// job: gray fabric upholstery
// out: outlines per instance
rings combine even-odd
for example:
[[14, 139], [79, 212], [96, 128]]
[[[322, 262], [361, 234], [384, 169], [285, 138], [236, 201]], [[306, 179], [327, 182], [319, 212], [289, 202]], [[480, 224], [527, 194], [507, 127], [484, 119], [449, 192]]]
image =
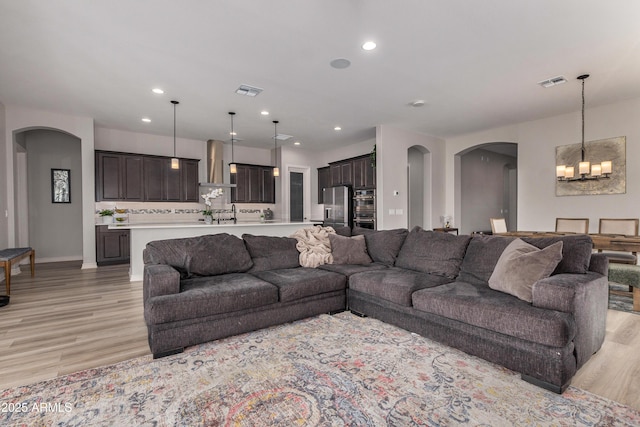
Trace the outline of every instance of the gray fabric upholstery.
[[348, 237], [335, 234], [329, 234], [329, 239], [331, 247], [334, 264], [368, 264], [372, 262], [372, 260], [367, 252], [367, 247], [364, 236], [356, 236]]
[[488, 285], [488, 281], [495, 268], [497, 262], [505, 248], [516, 238], [514, 237], [487, 235], [474, 235], [469, 243], [460, 268], [460, 272], [457, 281], [466, 282], [473, 284], [481, 284]]
[[278, 302], [278, 288], [249, 274], [243, 273], [231, 273], [225, 275], [187, 279], [181, 282], [181, 293], [150, 298], [145, 306], [145, 319], [151, 323], [164, 323], [187, 319], [200, 318], [216, 314], [234, 312]]
[[246, 272], [252, 267], [253, 263], [242, 239], [227, 233], [176, 239], [153, 241], [147, 244], [143, 255], [145, 264], [167, 264], [177, 269], [180, 273], [182, 278], [186, 278], [194, 276], [206, 276], [230, 273]]
[[583, 274], [589, 271], [590, 258], [593, 250], [593, 244], [591, 238], [587, 235], [566, 235], [568, 236], [546, 237], [528, 237], [521, 239], [541, 249], [559, 241], [563, 241], [562, 259], [552, 274], [572, 273]]
[[279, 302], [288, 302], [297, 300], [314, 295], [346, 289], [346, 277], [340, 274], [312, 268], [300, 267], [299, 268], [275, 270], [252, 273], [256, 277], [261, 279], [274, 285], [279, 289]]
[[408, 269], [446, 277], [452, 279], [457, 276], [468, 244], [471, 237], [466, 235], [455, 236], [449, 233], [426, 231], [416, 225], [408, 235], [396, 260], [395, 266]]
[[442, 286], [418, 291], [413, 294], [413, 307], [418, 310], [442, 316], [482, 328], [540, 344], [557, 347], [562, 347], [568, 344], [575, 336], [575, 324], [571, 315], [551, 310], [546, 310], [535, 307], [510, 295], [487, 288], [482, 285], [473, 285], [462, 282], [454, 282]]
[[248, 272], [256, 272], [279, 269], [299, 267], [299, 253], [296, 247], [297, 239], [287, 237], [257, 236], [249, 234], [243, 234], [242, 237], [253, 262], [253, 266]]
[[404, 306], [411, 306], [412, 302], [412, 294], [416, 291], [424, 288], [438, 286], [451, 280], [441, 276], [429, 274], [393, 267], [382, 270], [370, 271], [357, 274], [350, 277], [349, 282], [349, 288], [381, 298]]
[[598, 273], [607, 276], [609, 267], [609, 262], [608, 258], [604, 255], [596, 253], [591, 255], [589, 267], [589, 271]]
[[143, 299], [145, 301], [152, 297], [163, 295], [170, 295], [180, 293], [180, 275], [178, 271], [169, 265], [161, 264], [149, 264], [144, 266], [143, 275]]
[[394, 265], [395, 261], [402, 246], [408, 234], [408, 230], [404, 229], [393, 229], [391, 230], [373, 231], [369, 233], [365, 234], [365, 238], [369, 255], [374, 262], [378, 262], [390, 266]]
[[348, 277], [352, 276], [354, 274], [369, 271], [385, 269], [388, 267], [384, 265], [379, 263], [372, 263], [368, 264], [360, 264], [356, 265], [344, 264], [326, 264], [318, 266], [317, 268], [320, 269], [337, 273], [341, 274]]

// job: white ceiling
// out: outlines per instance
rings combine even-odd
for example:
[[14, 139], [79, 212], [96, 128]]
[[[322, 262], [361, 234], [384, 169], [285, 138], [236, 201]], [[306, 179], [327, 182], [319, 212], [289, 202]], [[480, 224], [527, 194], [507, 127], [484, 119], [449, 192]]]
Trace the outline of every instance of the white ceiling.
[[[173, 134], [172, 98], [181, 101], [177, 109], [178, 137], [229, 140], [229, 111], [237, 112], [235, 126], [242, 145], [271, 148], [274, 120], [281, 121], [277, 132], [292, 135], [307, 149], [326, 149], [374, 138], [376, 125], [388, 124], [442, 137], [580, 110], [580, 83], [574, 78], [583, 73], [592, 74], [586, 83], [587, 108], [640, 96], [640, 0], [400, 0], [217, 0], [0, 0], [0, 103], [93, 117], [97, 126], [162, 135]], [[254, 98], [237, 95], [234, 90], [242, 83], [263, 88], [265, 92]], [[570, 82], [543, 90], [536, 82], [563, 74]], [[330, 60], [347, 57], [352, 66], [341, 70], [330, 67]], [[361, 49], [360, 45], [371, 38], [379, 47], [370, 53]], [[427, 104], [414, 108], [408, 104], [421, 98]], [[166, 90], [164, 96], [151, 93], [154, 86]], [[153, 120], [149, 125], [140, 121], [145, 115]], [[267, 118], [259, 114], [264, 108], [272, 113]]]

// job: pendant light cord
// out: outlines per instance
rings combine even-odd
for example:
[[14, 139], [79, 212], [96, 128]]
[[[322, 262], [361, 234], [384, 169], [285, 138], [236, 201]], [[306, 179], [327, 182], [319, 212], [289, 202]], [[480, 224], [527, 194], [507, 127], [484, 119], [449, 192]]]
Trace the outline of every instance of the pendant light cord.
[[172, 157], [176, 158], [176, 107], [179, 102], [172, 99], [171, 103], [172, 103], [174, 108], [173, 109], [173, 117], [173, 138], [174, 152], [174, 156]]

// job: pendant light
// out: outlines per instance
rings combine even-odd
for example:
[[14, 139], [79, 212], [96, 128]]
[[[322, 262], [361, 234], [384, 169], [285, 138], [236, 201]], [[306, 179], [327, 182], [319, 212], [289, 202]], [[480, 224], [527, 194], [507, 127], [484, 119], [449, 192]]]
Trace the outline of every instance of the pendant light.
[[568, 182], [594, 180], [610, 178], [612, 171], [612, 163], [609, 159], [598, 164], [591, 165], [590, 162], [585, 160], [585, 99], [584, 92], [585, 80], [589, 77], [589, 73], [576, 78], [582, 82], [582, 117], [581, 160], [578, 164], [578, 172], [579, 176], [575, 178], [575, 167], [571, 166], [563, 165], [556, 166], [556, 176], [559, 181]]
[[236, 174], [237, 172], [237, 166], [235, 162], [234, 161], [234, 138], [235, 134], [234, 129], [234, 123], [233, 119], [234, 119], [235, 112], [229, 112], [228, 114], [230, 115], [231, 121], [231, 129], [230, 133], [231, 137], [232, 159], [230, 164], [229, 165], [231, 174]]
[[273, 169], [273, 176], [275, 177], [279, 177], [280, 175], [280, 171], [278, 167], [278, 163], [277, 144], [277, 124], [280, 122], [276, 120], [273, 121], [274, 125], [274, 135], [275, 155], [275, 162], [276, 166]]
[[173, 132], [173, 157], [171, 160], [171, 169], [172, 169], [176, 170], [180, 168], [180, 162], [178, 158], [176, 156], [176, 107], [179, 103], [178, 101], [172, 100], [173, 101], [169, 101], [173, 104], [174, 115]]

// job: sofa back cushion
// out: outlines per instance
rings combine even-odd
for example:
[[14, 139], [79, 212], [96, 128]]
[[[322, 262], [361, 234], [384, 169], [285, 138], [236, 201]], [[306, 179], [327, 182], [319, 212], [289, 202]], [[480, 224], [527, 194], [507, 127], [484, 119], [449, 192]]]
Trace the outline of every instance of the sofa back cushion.
[[408, 234], [408, 229], [393, 229], [391, 230], [387, 230], [375, 231], [364, 234], [365, 239], [369, 255], [373, 261], [390, 266], [394, 265], [395, 261]]
[[370, 264], [372, 260], [367, 252], [367, 248], [364, 235], [348, 237], [335, 234], [329, 234], [329, 238], [333, 257], [333, 264]]
[[593, 249], [593, 243], [590, 236], [582, 234], [574, 235], [547, 237], [528, 237], [521, 239], [541, 249], [560, 241], [563, 241], [562, 259], [553, 272], [552, 275], [556, 274], [569, 273], [586, 274], [589, 270], [590, 260]]
[[408, 269], [455, 279], [458, 274], [466, 249], [471, 237], [467, 235], [456, 236], [449, 233], [426, 231], [417, 225], [409, 233], [402, 246], [395, 263], [396, 267]]
[[488, 281], [493, 272], [498, 260], [505, 249], [516, 237], [488, 235], [474, 235], [471, 240], [468, 246], [461, 265], [460, 272], [457, 280], [461, 282], [465, 282], [476, 285], [488, 285]]
[[273, 270], [299, 267], [299, 253], [296, 247], [297, 242], [296, 238], [267, 236], [257, 236], [249, 234], [243, 234], [242, 237], [253, 262], [253, 266], [249, 272], [257, 272]]
[[182, 279], [194, 276], [210, 276], [222, 274], [246, 272], [252, 267], [253, 263], [242, 239], [226, 233], [193, 237], [153, 241], [148, 243], [144, 252], [144, 262], [148, 264], [168, 264], [179, 271]]

